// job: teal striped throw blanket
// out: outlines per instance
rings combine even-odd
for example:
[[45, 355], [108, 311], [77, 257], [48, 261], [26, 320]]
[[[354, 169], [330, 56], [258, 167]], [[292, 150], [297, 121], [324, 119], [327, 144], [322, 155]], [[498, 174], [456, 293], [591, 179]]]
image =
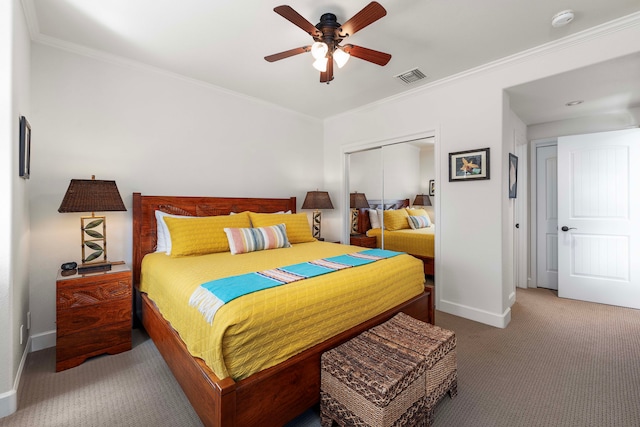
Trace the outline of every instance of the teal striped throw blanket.
[[189, 302], [190, 306], [195, 307], [203, 314], [208, 323], [212, 323], [217, 310], [225, 304], [243, 295], [301, 280], [326, 274], [348, 268], [369, 264], [379, 260], [393, 257], [403, 253], [380, 249], [371, 249], [364, 251], [346, 254], [282, 267], [223, 278], [207, 282], [199, 286], [192, 294]]

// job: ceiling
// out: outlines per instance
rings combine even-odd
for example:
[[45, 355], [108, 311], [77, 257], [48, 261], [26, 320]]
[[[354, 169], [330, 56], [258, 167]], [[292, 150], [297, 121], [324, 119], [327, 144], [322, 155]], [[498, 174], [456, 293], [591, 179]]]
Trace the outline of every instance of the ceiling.
[[[383, 99], [508, 56], [640, 11], [639, 0], [546, 0], [524, 1], [502, 0], [425, 0], [379, 1], [387, 11], [387, 15], [350, 37], [345, 42], [389, 53], [393, 58], [384, 68], [354, 57], [341, 69], [335, 69], [335, 80], [328, 85], [319, 83], [319, 73], [313, 68], [310, 52], [270, 63], [263, 59], [268, 55], [311, 44], [311, 37], [272, 10], [284, 0], [116, 0], [100, 1], [78, 0], [23, 0], [32, 37], [36, 41], [77, 51], [132, 61], [210, 84], [321, 119]], [[593, 70], [578, 70], [572, 75], [556, 76], [511, 89], [512, 107], [527, 124], [541, 123], [577, 113], [567, 113], [564, 103], [575, 98], [595, 100], [589, 108], [627, 108], [630, 104], [640, 105], [640, 56], [635, 56], [596, 66]], [[323, 13], [332, 12], [342, 24], [364, 7], [369, 1], [299, 0], [288, 4], [314, 25]], [[550, 23], [552, 15], [569, 8], [574, 8], [575, 20], [565, 27], [553, 28]], [[394, 76], [418, 67], [428, 78], [407, 86]], [[610, 78], [601, 85], [593, 85], [593, 77], [601, 75], [608, 66], [621, 76], [613, 85]]]

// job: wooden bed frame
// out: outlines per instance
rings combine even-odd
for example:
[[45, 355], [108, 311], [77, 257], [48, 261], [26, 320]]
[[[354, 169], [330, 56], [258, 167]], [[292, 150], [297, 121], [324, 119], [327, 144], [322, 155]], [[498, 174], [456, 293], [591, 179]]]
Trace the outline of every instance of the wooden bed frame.
[[[322, 353], [335, 347], [366, 330], [389, 319], [400, 311], [418, 319], [434, 323], [434, 303], [431, 288], [425, 288], [425, 292], [392, 309], [304, 351], [281, 363], [237, 382], [230, 378], [219, 379], [201, 359], [191, 356], [179, 335], [161, 315], [153, 302], [143, 292], [141, 296], [141, 310], [142, 324], [160, 352], [205, 426], [225, 427], [246, 426], [282, 426], [318, 403], [320, 386], [320, 358]], [[175, 214], [199, 216], [219, 215], [248, 210], [259, 212], [296, 211], [296, 197], [285, 199], [244, 198], [184, 197], [143, 196], [139, 193], [133, 193], [133, 263], [134, 285], [139, 288], [142, 257], [155, 250], [156, 242], [155, 209]]]
[[[380, 200], [368, 200], [370, 209], [398, 209], [408, 207], [410, 206], [410, 199], [385, 199], [384, 203]], [[359, 234], [366, 234], [369, 229], [371, 229], [371, 224], [368, 212], [368, 208], [362, 208], [358, 210], [358, 220], [357, 229]], [[425, 275], [433, 276], [435, 271], [435, 261], [433, 257], [428, 257], [412, 254], [411, 255], [423, 261], [424, 271]]]

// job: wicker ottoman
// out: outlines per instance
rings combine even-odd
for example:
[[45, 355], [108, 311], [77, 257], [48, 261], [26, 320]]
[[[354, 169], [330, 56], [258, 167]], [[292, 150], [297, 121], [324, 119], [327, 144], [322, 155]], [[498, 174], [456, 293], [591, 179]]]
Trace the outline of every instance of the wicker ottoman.
[[454, 333], [417, 320], [401, 313], [388, 321], [323, 354], [321, 361], [321, 423], [323, 427], [331, 426], [334, 420], [343, 426], [430, 426], [433, 421], [433, 414], [436, 404], [448, 391], [452, 398], [457, 394], [457, 374], [455, 350], [456, 341]]
[[331, 426], [334, 420], [343, 426], [424, 426], [426, 421], [425, 402], [425, 369], [419, 369], [423, 359], [419, 353], [399, 346], [373, 333], [366, 331], [360, 335], [341, 345], [323, 354], [321, 358], [321, 426], [326, 427]]
[[427, 425], [432, 425], [434, 409], [438, 403], [448, 392], [451, 398], [457, 396], [457, 375], [456, 338], [454, 332], [417, 320], [403, 313], [399, 313], [388, 321], [371, 329], [370, 332], [390, 340], [401, 346], [410, 348], [423, 356], [422, 365], [426, 370], [426, 403]]

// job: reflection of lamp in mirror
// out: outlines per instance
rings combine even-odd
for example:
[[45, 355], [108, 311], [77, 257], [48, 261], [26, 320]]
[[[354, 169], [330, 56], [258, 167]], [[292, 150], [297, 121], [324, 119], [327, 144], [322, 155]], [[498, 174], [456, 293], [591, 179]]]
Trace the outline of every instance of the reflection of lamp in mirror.
[[429, 196], [424, 194], [418, 194], [415, 199], [413, 203], [413, 205], [424, 206], [432, 206]]
[[322, 240], [321, 235], [321, 214], [320, 209], [334, 209], [330, 198], [328, 192], [324, 191], [308, 191], [302, 206], [302, 209], [314, 209], [313, 218], [313, 237]]
[[350, 206], [352, 214], [351, 217], [351, 234], [358, 234], [358, 221], [359, 209], [368, 208], [370, 207], [367, 199], [364, 193], [353, 192], [355, 193], [350, 193]]
[[[115, 181], [96, 180], [94, 175], [91, 180], [72, 179], [58, 211], [62, 213], [91, 212], [91, 216], [81, 216], [81, 225], [82, 264], [78, 269], [79, 274], [96, 271], [106, 271], [111, 269], [111, 264], [107, 260], [106, 220], [106, 216], [95, 216], [94, 212], [115, 211], [126, 211], [125, 207], [116, 185]], [[85, 257], [86, 247], [94, 251]], [[98, 260], [102, 256], [102, 263]]]

